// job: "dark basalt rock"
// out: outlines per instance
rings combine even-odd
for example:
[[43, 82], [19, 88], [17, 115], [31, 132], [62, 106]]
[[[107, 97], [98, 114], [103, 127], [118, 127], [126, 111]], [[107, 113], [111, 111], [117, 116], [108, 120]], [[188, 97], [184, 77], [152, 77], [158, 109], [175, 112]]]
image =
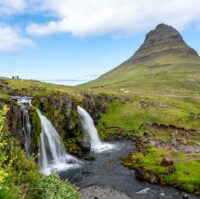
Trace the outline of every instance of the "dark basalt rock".
[[86, 153], [90, 152], [91, 144], [90, 142], [82, 141], [83, 142], [79, 142], [78, 144], [82, 151]]
[[174, 28], [170, 26], [164, 24], [160, 24], [153, 30], [146, 35], [146, 38], [143, 44], [137, 51], [128, 61], [135, 62], [133, 63], [138, 62], [145, 61], [164, 55], [170, 55], [191, 56], [198, 56], [198, 53], [187, 45], [178, 31]]
[[162, 166], [169, 166], [174, 164], [175, 163], [171, 160], [164, 158], [163, 159], [161, 163]]
[[182, 196], [183, 199], [185, 199], [189, 198], [189, 195], [185, 193], [183, 193]]
[[137, 178], [141, 180], [145, 180], [153, 184], [157, 184], [159, 182], [159, 178], [156, 173], [155, 173], [152, 171], [151, 171], [141, 168], [142, 169], [137, 169], [136, 172], [136, 178]]
[[96, 160], [95, 156], [89, 155], [88, 155], [83, 158], [83, 159], [88, 161], [92, 161]]
[[172, 165], [171, 165], [169, 166], [168, 167], [168, 173], [171, 174], [176, 172], [176, 168]]
[[8, 129], [12, 134], [15, 139], [19, 140], [19, 142], [22, 148], [25, 148], [25, 137], [22, 128], [22, 120], [23, 114], [20, 108], [20, 107], [13, 103], [8, 102], [4, 102], [0, 101], [0, 109], [6, 104], [8, 106], [9, 110], [7, 114], [7, 119]]
[[22, 128], [22, 116], [23, 116], [21, 111], [19, 107], [12, 105], [9, 106], [9, 111], [7, 117], [8, 115], [8, 126], [11, 133], [12, 131], [12, 135], [13, 135], [15, 139], [19, 140], [22, 147], [23, 149], [25, 146], [25, 138]]

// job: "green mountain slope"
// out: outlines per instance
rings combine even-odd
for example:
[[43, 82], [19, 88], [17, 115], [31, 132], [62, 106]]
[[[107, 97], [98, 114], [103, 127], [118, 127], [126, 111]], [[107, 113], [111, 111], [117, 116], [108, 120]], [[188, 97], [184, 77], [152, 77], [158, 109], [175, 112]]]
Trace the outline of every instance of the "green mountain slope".
[[147, 34], [146, 38], [143, 44], [133, 56], [119, 66], [95, 80], [81, 86], [96, 89], [110, 90], [122, 92], [126, 91], [129, 92], [157, 92], [177, 94], [198, 95], [200, 92], [200, 59], [196, 51], [189, 47], [184, 41], [180, 34], [172, 27], [164, 24], [159, 24], [154, 30]]

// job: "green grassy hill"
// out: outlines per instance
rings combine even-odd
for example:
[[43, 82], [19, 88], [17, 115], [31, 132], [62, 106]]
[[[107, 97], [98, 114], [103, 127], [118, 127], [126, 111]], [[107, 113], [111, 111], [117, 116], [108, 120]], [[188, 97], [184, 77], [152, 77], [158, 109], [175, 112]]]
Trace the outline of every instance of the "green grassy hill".
[[119, 66], [95, 80], [81, 86], [99, 90], [107, 90], [121, 92], [144, 92], [144, 91], [156, 93], [166, 93], [197, 96], [200, 92], [200, 59], [197, 53], [185, 43], [180, 34], [173, 28], [167, 25], [161, 24], [148, 34], [147, 35], [143, 45], [139, 49], [131, 58], [123, 63]]

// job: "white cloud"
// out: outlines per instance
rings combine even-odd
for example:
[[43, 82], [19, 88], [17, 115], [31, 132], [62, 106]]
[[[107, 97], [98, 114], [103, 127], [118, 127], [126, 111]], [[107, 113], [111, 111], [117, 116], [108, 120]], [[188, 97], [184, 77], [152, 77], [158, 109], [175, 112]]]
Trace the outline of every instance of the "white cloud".
[[179, 29], [185, 28], [193, 23], [200, 23], [200, 0], [133, 0], [44, 0], [40, 2], [39, 10], [51, 14], [57, 18], [57, 19], [44, 24], [30, 24], [26, 29], [28, 34], [37, 35], [43, 35], [57, 33], [70, 33], [76, 36], [82, 36], [99, 35], [110, 34], [114, 36], [122, 36], [133, 35], [148, 30], [159, 23], [166, 23], [174, 26]]
[[34, 47], [36, 44], [31, 40], [27, 38], [22, 37], [17, 30], [10, 26], [0, 23], [0, 52], [12, 52], [22, 50], [23, 48], [30, 47]]
[[26, 7], [26, 3], [25, 0], [0, 0], [0, 15], [10, 15], [19, 13], [23, 12]]

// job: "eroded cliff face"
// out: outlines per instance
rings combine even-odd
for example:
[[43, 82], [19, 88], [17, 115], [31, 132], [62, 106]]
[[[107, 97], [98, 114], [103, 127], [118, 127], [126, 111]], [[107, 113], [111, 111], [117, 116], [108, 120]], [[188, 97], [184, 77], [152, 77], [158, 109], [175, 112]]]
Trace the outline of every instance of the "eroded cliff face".
[[18, 140], [22, 148], [24, 148], [25, 144], [25, 139], [24, 134], [22, 128], [23, 124], [22, 123], [22, 110], [21, 112], [20, 107], [10, 101], [0, 101], [0, 108], [1, 108], [5, 105], [7, 105], [9, 109], [8, 113], [7, 114], [7, 121], [9, 130], [12, 134], [14, 138]]
[[91, 115], [94, 120], [96, 124], [100, 116], [100, 113], [105, 113], [107, 109], [107, 104], [113, 100], [111, 99], [113, 98], [100, 95], [91, 94], [87, 94], [83, 95], [80, 99], [75, 98], [68, 95], [60, 94], [56, 95], [54, 95], [47, 97], [35, 97], [33, 100], [33, 105], [42, 111], [47, 117], [61, 133], [63, 137], [77, 137], [80, 133], [80, 128], [78, 115], [77, 110], [77, 105], [81, 106], [87, 110]]
[[[32, 146], [34, 154], [37, 155], [40, 143], [39, 142], [39, 138], [41, 131], [41, 125], [37, 113], [38, 108], [52, 123], [58, 132], [62, 137], [64, 141], [66, 147], [69, 152], [78, 156], [82, 156], [85, 151], [85, 146], [82, 145], [82, 141], [84, 137], [78, 115], [77, 110], [77, 105], [81, 106], [89, 112], [94, 120], [97, 125], [97, 123], [101, 113], [105, 113], [107, 109], [107, 105], [114, 99], [108, 96], [93, 94], [84, 94], [79, 98], [66, 94], [56, 94], [45, 97], [35, 96], [32, 101], [33, 107], [29, 108], [29, 112], [32, 132]], [[6, 103], [10, 109], [7, 116], [9, 129], [15, 139], [17, 139], [24, 150], [25, 146], [25, 136], [23, 130], [23, 113], [19, 106], [14, 102], [8, 101], [10, 102], [1, 102], [0, 104], [1, 108]]]
[[24, 134], [22, 129], [23, 125], [22, 120], [23, 114], [19, 107], [16, 105], [11, 105], [9, 106], [8, 117], [8, 124], [10, 132], [12, 132], [12, 134], [14, 137], [16, 139], [20, 141], [22, 147], [24, 148], [25, 143], [25, 139]]
[[35, 97], [33, 100], [33, 105], [42, 111], [43, 114], [47, 116], [47, 117], [52, 123], [63, 139], [66, 147], [69, 152], [78, 156], [82, 156], [86, 146], [83, 146], [82, 141], [84, 137], [78, 115], [77, 110], [77, 106], [81, 106], [88, 111], [94, 120], [97, 125], [97, 123], [101, 113], [105, 113], [107, 109], [107, 106], [113, 99], [110, 97], [94, 94], [85, 94], [80, 97], [82, 98], [77, 98], [70, 96], [66, 94], [57, 94], [59, 95], [54, 95], [46, 97]]

